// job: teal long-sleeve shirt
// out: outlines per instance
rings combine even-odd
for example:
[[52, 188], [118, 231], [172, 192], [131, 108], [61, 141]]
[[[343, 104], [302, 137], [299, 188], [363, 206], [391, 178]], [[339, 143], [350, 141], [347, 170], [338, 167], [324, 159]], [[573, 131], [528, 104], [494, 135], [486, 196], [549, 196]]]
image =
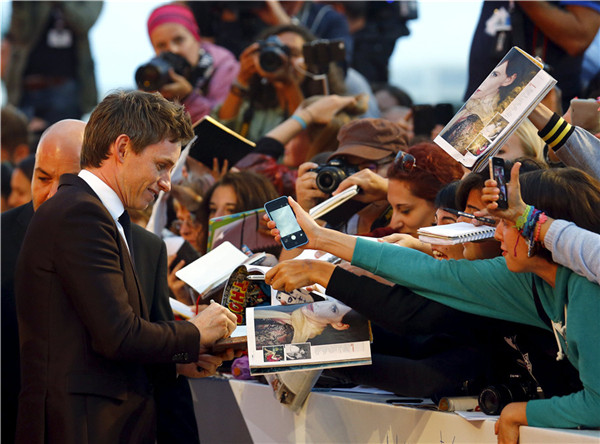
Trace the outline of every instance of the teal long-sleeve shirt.
[[504, 258], [472, 261], [462, 260], [439, 261], [423, 253], [391, 244], [372, 242], [358, 238], [351, 264], [364, 268], [389, 280], [412, 289], [415, 293], [462, 311], [548, 328], [538, 315], [533, 298], [532, 285], [534, 281], [543, 307], [549, 318], [563, 328], [558, 335], [562, 349], [572, 364], [578, 369], [584, 389], [571, 395], [528, 401], [526, 413], [529, 426], [567, 428], [600, 426], [600, 286], [559, 265], [554, 288], [538, 277], [529, 273], [512, 273], [506, 266]]

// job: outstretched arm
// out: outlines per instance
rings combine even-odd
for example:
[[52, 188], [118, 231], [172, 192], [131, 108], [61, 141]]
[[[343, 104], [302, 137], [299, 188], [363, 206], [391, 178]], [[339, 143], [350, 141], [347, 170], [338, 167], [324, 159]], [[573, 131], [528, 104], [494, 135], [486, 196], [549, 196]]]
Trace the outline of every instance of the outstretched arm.
[[[600, 257], [597, 253], [597, 248], [600, 243], [600, 235], [576, 226], [568, 221], [558, 220], [548, 217], [547, 221], [540, 226], [539, 240], [552, 254], [554, 261], [569, 268], [593, 282], [600, 283]], [[501, 217], [514, 223], [526, 211], [526, 205], [521, 196], [519, 178], [520, 163], [516, 162], [511, 172], [511, 181], [507, 184], [509, 205], [507, 210], [498, 210], [496, 202], [499, 196], [499, 192], [496, 181], [492, 179], [487, 180], [483, 189], [482, 201], [487, 204], [487, 212], [478, 212], [477, 215], [483, 215], [489, 213], [497, 217]]]

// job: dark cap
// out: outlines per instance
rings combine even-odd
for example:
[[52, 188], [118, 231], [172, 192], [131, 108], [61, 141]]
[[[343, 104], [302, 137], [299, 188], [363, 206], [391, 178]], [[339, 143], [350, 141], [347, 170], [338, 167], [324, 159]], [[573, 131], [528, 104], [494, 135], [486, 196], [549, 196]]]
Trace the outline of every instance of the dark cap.
[[330, 155], [328, 160], [344, 155], [350, 155], [369, 160], [380, 160], [392, 155], [395, 155], [398, 151], [406, 149], [408, 138], [405, 130], [398, 125], [388, 120], [376, 118], [364, 118], [347, 123], [341, 128], [338, 134], [339, 147], [335, 152]]

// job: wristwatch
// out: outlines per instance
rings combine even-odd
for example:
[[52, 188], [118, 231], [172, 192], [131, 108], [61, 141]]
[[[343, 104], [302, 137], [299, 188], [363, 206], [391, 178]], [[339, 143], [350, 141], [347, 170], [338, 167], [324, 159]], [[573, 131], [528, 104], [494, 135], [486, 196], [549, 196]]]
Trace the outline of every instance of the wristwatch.
[[248, 88], [244, 86], [243, 86], [238, 82], [237, 81], [233, 83], [232, 84], [230, 88], [230, 92], [235, 95], [243, 98], [247, 96], [248, 94]]

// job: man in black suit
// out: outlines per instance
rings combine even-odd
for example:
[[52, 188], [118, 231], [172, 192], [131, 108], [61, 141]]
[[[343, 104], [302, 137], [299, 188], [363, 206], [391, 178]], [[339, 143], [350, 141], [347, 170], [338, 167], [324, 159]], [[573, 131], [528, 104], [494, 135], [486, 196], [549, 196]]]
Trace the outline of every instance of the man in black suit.
[[[33, 201], [2, 214], [1, 218], [2, 242], [2, 364], [2, 442], [14, 442], [17, 416], [17, 402], [20, 386], [19, 345], [14, 290], [14, 270], [24, 236], [36, 208], [56, 193], [60, 176], [67, 173], [76, 174], [80, 171], [80, 156], [85, 126], [83, 121], [67, 119], [50, 126], [43, 134], [37, 147], [32, 186]], [[189, 387], [185, 379], [173, 377], [174, 365], [169, 364], [155, 374], [154, 383], [157, 408], [157, 442], [171, 443], [176, 440], [188, 443], [199, 442], [198, 434]], [[133, 246], [136, 268], [150, 313], [150, 321], [174, 320], [168, 300], [167, 265], [167, 255], [165, 245], [158, 237], [141, 227], [132, 225]], [[227, 353], [220, 356], [204, 355], [204, 369], [201, 376], [213, 375], [222, 361], [231, 358]]]
[[132, 242], [125, 240], [126, 230], [117, 219], [123, 207], [142, 209], [154, 199], [160, 189], [170, 189], [170, 172], [180, 152], [181, 141], [191, 136], [190, 123], [182, 108], [151, 94], [134, 92], [109, 95], [94, 111], [86, 128], [80, 176], [64, 175], [58, 193], [36, 212], [24, 242], [17, 270], [17, 306], [21, 328], [21, 342], [23, 389], [20, 396], [18, 438], [19, 442], [37, 442], [59, 440], [63, 442], [152, 442], [154, 413], [149, 390], [150, 382], [144, 364], [155, 362], [188, 362], [196, 360], [200, 351], [235, 328], [234, 318], [225, 310], [213, 304], [190, 322], [148, 322], [149, 312], [129, 252]]
[[60, 175], [67, 173], [76, 173], [80, 170], [79, 162], [85, 124], [83, 121], [69, 119], [58, 122], [46, 130], [41, 137], [37, 148], [32, 183], [32, 201], [26, 204], [2, 213], [0, 222], [2, 247], [1, 252], [1, 293], [2, 297], [1, 316], [1, 363], [2, 407], [1, 442], [14, 443], [17, 411], [17, 402], [20, 386], [19, 345], [14, 286], [14, 275], [17, 260], [25, 234], [35, 210], [56, 192]]

